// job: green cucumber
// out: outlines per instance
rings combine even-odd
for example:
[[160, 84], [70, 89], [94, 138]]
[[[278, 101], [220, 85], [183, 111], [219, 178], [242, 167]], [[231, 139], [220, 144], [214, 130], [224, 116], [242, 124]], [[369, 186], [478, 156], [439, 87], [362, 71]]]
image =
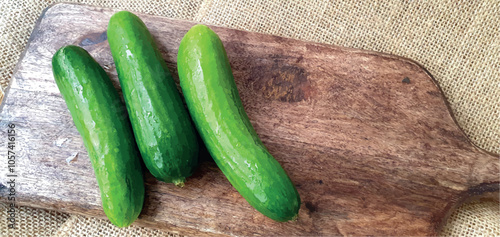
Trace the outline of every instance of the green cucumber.
[[190, 29], [181, 41], [178, 53], [178, 71], [182, 90], [190, 113], [198, 131], [212, 157], [233, 186], [253, 207], [271, 219], [278, 221], [288, 221], [296, 218], [300, 207], [300, 197], [295, 187], [289, 177], [280, 165], [267, 150], [256, 133], [242, 105], [225, 49], [217, 34], [204, 25], [196, 25]]
[[52, 59], [53, 74], [57, 85], [66, 103], [78, 131], [82, 137], [93, 167], [100, 188], [102, 205], [105, 213], [110, 221], [118, 227], [128, 226], [136, 220], [142, 210], [145, 192], [144, 182], [139, 153], [125, 109], [124, 105], [106, 73], [92, 57], [82, 48], [70, 45], [60, 48], [54, 55]]
[[199, 147], [196, 131], [187, 112], [175, 83], [150, 33], [144, 23], [135, 15], [126, 11], [121, 11], [113, 15], [109, 22], [107, 33], [111, 52], [114, 59], [127, 108], [137, 143], [145, 164], [154, 177], [162, 181], [175, 184], [182, 187], [186, 177], [191, 175], [198, 162]]

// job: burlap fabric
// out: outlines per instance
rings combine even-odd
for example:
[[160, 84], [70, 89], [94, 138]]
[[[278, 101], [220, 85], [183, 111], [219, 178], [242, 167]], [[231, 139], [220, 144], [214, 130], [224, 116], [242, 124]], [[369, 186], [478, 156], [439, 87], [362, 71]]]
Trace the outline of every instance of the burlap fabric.
[[[429, 70], [441, 86], [459, 124], [475, 145], [492, 152], [500, 154], [500, 1], [347, 1], [334, 3], [327, 1], [270, 1], [234, 0], [230, 1], [202, 0], [187, 1], [177, 0], [118, 1], [114, 0], [81, 0], [76, 2], [189, 20], [305, 40], [394, 54], [416, 60]], [[56, 1], [32, 0], [0, 0], [0, 83], [4, 88], [10, 79], [13, 69], [42, 10]], [[68, 219], [65, 214], [29, 208], [21, 208], [22, 215], [26, 215], [26, 224], [21, 231], [27, 235], [47, 236], [51, 233], [60, 236], [92, 236], [97, 235], [128, 236], [162, 236], [168, 233], [135, 227], [123, 230], [114, 229], [107, 221], [73, 215]], [[451, 236], [487, 236], [500, 235], [500, 211], [497, 202], [465, 204], [453, 215], [441, 234]], [[6, 218], [1, 217], [0, 226], [4, 229]], [[22, 232], [13, 232], [8, 235], [16, 236]], [[0, 216], [6, 212], [2, 208]]]
[[55, 211], [51, 211], [27, 207], [20, 207], [16, 209], [17, 214], [15, 218], [17, 229], [8, 229], [9, 222], [7, 220], [9, 213], [7, 212], [9, 208], [8, 204], [0, 202], [0, 236], [50, 236], [58, 230], [62, 225], [66, 223], [70, 215]]

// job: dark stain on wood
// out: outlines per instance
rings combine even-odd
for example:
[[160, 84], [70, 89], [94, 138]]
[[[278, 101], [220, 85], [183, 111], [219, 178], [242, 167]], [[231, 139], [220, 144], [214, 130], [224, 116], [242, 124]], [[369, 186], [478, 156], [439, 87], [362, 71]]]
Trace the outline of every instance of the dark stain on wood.
[[306, 100], [310, 97], [314, 90], [308, 80], [308, 73], [304, 69], [297, 65], [291, 65], [283, 64], [276, 59], [273, 64], [260, 67], [256, 67], [252, 74], [256, 79], [254, 86], [255, 90], [260, 91], [265, 98], [285, 102], [297, 102]]
[[491, 183], [489, 184], [488, 184], [477, 186], [472, 187], [467, 190], [468, 195], [471, 196], [480, 196], [486, 193], [493, 193], [498, 191], [500, 187], [500, 183]]
[[[440, 225], [457, 205], [470, 198], [498, 192], [499, 158], [474, 147], [456, 124], [440, 91], [430, 75], [415, 62], [389, 55], [301, 41], [211, 26], [224, 43], [232, 67], [239, 93], [248, 116], [265, 145], [290, 176], [297, 188], [303, 202], [297, 222], [277, 223], [257, 212], [235, 190], [206, 152], [202, 151], [200, 165], [182, 189], [157, 181], [150, 174], [146, 174], [146, 198], [143, 211], [135, 224], [177, 231], [184, 235], [259, 235], [302, 236], [375, 235], [379, 236], [436, 235]], [[18, 125], [20, 150], [16, 165], [22, 168], [23, 191], [17, 193], [18, 204], [85, 214], [105, 218], [101, 205], [99, 191], [93, 170], [82, 142], [52, 77], [50, 59], [57, 49], [68, 44], [81, 44], [102, 65], [108, 65], [106, 70], [116, 88], [120, 89], [114, 65], [104, 33], [114, 10], [71, 4], [56, 4], [44, 12], [43, 21], [39, 20], [14, 75], [15, 82], [5, 97], [0, 126], [5, 128], [10, 121]], [[176, 54], [180, 39], [194, 23], [142, 14], [138, 14], [148, 26], [175, 78]], [[80, 153], [77, 164], [68, 165], [65, 159], [76, 152]], [[7, 200], [7, 193], [4, 187], [0, 192], [0, 201]], [[68, 138], [64, 146], [55, 146], [55, 140]], [[6, 129], [0, 129], [0, 137], [7, 137]], [[5, 175], [0, 175], [0, 183], [6, 184]], [[403, 77], [411, 78], [410, 84], [401, 81]]]
[[312, 212], [316, 212], [317, 210], [317, 206], [312, 203], [313, 202], [308, 201], [306, 203], [305, 201], [305, 206], [312, 214]]
[[401, 81], [406, 84], [410, 84], [410, 79], [407, 77], [406, 77]]

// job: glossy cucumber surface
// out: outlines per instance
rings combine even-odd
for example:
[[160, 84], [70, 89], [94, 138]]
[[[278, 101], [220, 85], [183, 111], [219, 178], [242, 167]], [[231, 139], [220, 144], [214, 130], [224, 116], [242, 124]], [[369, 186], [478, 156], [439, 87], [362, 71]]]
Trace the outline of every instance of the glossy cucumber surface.
[[118, 227], [126, 227], [136, 220], [142, 210], [145, 191], [139, 151], [135, 142], [131, 126], [125, 108], [110, 80], [105, 72], [95, 60], [82, 48], [75, 46], [65, 46], [58, 50], [53, 57], [52, 61], [53, 73], [56, 83], [67, 105], [77, 129], [82, 137], [96, 175], [101, 194], [101, 198], [104, 211], [111, 222]]
[[159, 180], [180, 186], [184, 184], [185, 178], [191, 175], [198, 161], [199, 146], [195, 129], [190, 117], [183, 103], [179, 92], [162, 56], [145, 24], [135, 15], [125, 10], [114, 14], [110, 19], [107, 33], [111, 51], [117, 70], [124, 97], [137, 143], [146, 167]]
[[300, 197], [295, 187], [289, 177], [280, 165], [267, 150], [256, 133], [242, 105], [226, 52], [221, 41], [214, 31], [203, 25], [196, 25], [189, 30], [182, 40], [178, 52], [178, 69], [181, 87], [192, 118], [206, 146], [214, 160], [230, 182], [251, 205], [266, 216], [277, 221], [288, 221], [296, 218], [300, 207]]

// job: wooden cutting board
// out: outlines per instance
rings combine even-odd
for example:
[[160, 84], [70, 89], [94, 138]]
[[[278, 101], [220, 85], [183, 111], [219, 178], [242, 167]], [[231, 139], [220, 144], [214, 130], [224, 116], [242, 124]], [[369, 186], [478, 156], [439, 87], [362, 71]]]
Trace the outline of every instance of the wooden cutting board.
[[[245, 109], [264, 143], [289, 174], [300, 194], [302, 203], [298, 221], [289, 223], [274, 222], [256, 211], [240, 196], [213, 162], [205, 159], [183, 189], [157, 181], [147, 173], [146, 198], [143, 211], [136, 224], [156, 227], [191, 235], [223, 234], [232, 235], [386, 235], [434, 235], [443, 221], [453, 208], [471, 197], [498, 198], [499, 180], [499, 158], [473, 146], [456, 123], [439, 88], [429, 73], [413, 61], [385, 54], [307, 42], [213, 26], [213, 30], [219, 34], [226, 48]], [[72, 44], [83, 46], [105, 68], [118, 88], [119, 86], [106, 35], [107, 22], [115, 10], [73, 4], [56, 4], [44, 11], [37, 24], [16, 70], [12, 84], [6, 95], [0, 123], [2, 140], [6, 141], [8, 123], [16, 125], [17, 178], [16, 195], [19, 204], [101, 217], [105, 218], [101, 207], [99, 191], [92, 168], [80, 137], [54, 81], [51, 70], [51, 57], [61, 46]], [[157, 41], [165, 58], [177, 81], [176, 54], [181, 37], [196, 23], [142, 14], [137, 14], [143, 19]], [[0, 201], [7, 201], [7, 170], [3, 165], [0, 171]], [[73, 162], [66, 161], [75, 154], [79, 154]]]

